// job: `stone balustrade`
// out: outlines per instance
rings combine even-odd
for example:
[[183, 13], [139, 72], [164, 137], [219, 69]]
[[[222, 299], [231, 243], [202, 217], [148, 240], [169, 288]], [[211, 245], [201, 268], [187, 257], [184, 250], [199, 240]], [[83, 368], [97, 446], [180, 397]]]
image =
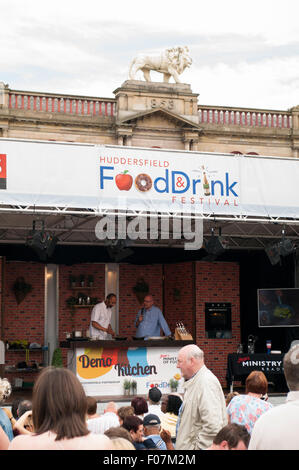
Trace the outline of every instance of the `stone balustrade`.
[[292, 127], [292, 116], [290, 112], [286, 111], [279, 111], [265, 110], [251, 109], [210, 106], [198, 106], [199, 122], [202, 124], [229, 126], [233, 125], [240, 126], [258, 127], [267, 128], [284, 128], [288, 129]]
[[[9, 109], [21, 110], [35, 112], [44, 112], [88, 116], [116, 117], [116, 99], [110, 98], [102, 98], [55, 94], [33, 92], [19, 91], [7, 89], [7, 104]], [[236, 108], [215, 106], [198, 105], [199, 124], [230, 126], [242, 126], [266, 128], [289, 129], [293, 127], [293, 119], [292, 112], [288, 111], [280, 111], [257, 109]], [[3, 97], [3, 105], [5, 106]]]
[[14, 109], [37, 112], [44, 112], [76, 115], [83, 116], [94, 116], [113, 117], [115, 114], [116, 103], [114, 99], [99, 98], [64, 95], [32, 92], [28, 92], [9, 90], [8, 103], [9, 109]]

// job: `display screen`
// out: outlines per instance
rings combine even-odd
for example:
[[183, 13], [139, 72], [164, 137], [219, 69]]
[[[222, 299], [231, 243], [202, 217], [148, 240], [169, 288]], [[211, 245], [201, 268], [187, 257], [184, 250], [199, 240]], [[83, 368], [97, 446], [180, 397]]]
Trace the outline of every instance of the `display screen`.
[[258, 289], [258, 327], [290, 327], [299, 326], [299, 289], [295, 288], [287, 289], [284, 288], [280, 289]]

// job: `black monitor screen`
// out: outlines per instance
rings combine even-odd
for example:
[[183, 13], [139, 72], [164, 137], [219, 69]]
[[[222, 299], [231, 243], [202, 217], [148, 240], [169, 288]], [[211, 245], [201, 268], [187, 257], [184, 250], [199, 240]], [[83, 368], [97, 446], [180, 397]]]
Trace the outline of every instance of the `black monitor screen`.
[[258, 289], [258, 323], [259, 327], [290, 327], [299, 326], [299, 289], [295, 288], [287, 289], [284, 288], [280, 289]]

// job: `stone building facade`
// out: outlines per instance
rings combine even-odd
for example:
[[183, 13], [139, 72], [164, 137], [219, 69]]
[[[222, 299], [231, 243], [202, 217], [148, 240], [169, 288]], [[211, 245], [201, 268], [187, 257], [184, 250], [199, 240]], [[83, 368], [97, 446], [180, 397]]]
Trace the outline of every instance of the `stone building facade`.
[[299, 106], [294, 107], [290, 110], [274, 110], [209, 106], [200, 105], [199, 94], [192, 92], [191, 85], [136, 81], [128, 80], [114, 91], [114, 98], [105, 98], [33, 92], [13, 90], [0, 81], [0, 137], [44, 140], [164, 148], [169, 149], [227, 153], [254, 154], [285, 157], [299, 157]]

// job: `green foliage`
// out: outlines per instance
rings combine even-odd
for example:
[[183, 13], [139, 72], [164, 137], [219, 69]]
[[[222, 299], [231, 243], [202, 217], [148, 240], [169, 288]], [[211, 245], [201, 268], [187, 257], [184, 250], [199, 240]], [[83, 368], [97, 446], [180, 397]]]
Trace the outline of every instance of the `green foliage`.
[[53, 353], [52, 359], [52, 363], [50, 364], [54, 367], [61, 368], [63, 368], [63, 364], [62, 353], [60, 348], [56, 348]]

